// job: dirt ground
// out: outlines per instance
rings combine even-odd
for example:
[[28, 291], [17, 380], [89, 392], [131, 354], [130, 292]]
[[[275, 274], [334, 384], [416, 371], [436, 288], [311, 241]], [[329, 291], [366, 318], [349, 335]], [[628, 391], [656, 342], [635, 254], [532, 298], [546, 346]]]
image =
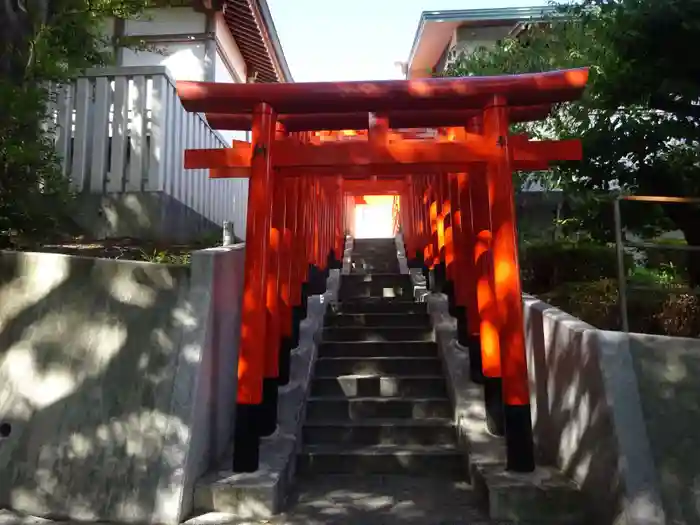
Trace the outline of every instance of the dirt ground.
[[22, 251], [36, 251], [99, 258], [155, 262], [173, 264], [189, 264], [190, 254], [194, 251], [215, 246], [215, 242], [202, 241], [190, 244], [175, 244], [161, 243], [130, 238], [99, 240], [79, 237], [52, 242], [26, 244], [15, 248]]

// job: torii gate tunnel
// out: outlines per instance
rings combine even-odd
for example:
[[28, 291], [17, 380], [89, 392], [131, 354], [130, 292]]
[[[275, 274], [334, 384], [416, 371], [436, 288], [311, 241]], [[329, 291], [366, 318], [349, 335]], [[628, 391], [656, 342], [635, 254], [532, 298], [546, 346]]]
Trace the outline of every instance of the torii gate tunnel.
[[[238, 369], [237, 414], [233, 470], [252, 471], [258, 469], [260, 437], [274, 433], [277, 419], [277, 388], [289, 381], [290, 350], [299, 344], [299, 322], [305, 315], [307, 296], [324, 292], [327, 269], [339, 266], [349, 225], [348, 203], [351, 195], [396, 194], [400, 200], [400, 226], [411, 266], [433, 271], [436, 282], [449, 297], [453, 314], [458, 320], [460, 342], [469, 348], [472, 380], [483, 384], [488, 426], [493, 433], [505, 435], [508, 470], [526, 472], [535, 469], [512, 177], [513, 170], [545, 170], [555, 161], [581, 160], [581, 143], [575, 140], [536, 141], [508, 132], [510, 123], [543, 119], [555, 104], [580, 98], [588, 79], [588, 68], [509, 76], [445, 78], [398, 81], [277, 84], [226, 84], [195, 82], [177, 82], [178, 95], [187, 111], [205, 113], [210, 124], [217, 129], [252, 130], [252, 143], [234, 141], [232, 148], [185, 151], [185, 168], [210, 170], [211, 178], [249, 177], [244, 287]], [[419, 129], [432, 128], [434, 133], [427, 138]], [[359, 130], [351, 137], [337, 130]]]

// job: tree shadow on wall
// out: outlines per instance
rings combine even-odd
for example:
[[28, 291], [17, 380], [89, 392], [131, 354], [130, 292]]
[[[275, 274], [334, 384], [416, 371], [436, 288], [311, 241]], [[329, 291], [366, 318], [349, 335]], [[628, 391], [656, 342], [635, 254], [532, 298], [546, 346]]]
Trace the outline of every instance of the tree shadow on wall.
[[185, 296], [189, 270], [184, 267], [39, 254], [0, 254], [0, 419], [12, 432], [0, 441], [0, 507], [8, 507], [51, 518], [70, 518], [79, 520], [148, 521], [153, 513], [163, 515], [162, 505], [170, 505], [174, 516], [183, 496], [171, 490], [182, 481], [185, 459], [183, 441], [188, 440], [188, 422], [181, 419], [187, 408], [173, 403], [176, 388], [193, 391], [192, 384], [175, 384], [175, 378], [194, 379], [197, 365], [179, 347], [199, 327]]
[[537, 413], [534, 419], [534, 432], [538, 440], [539, 459], [543, 464], [558, 467], [564, 474], [578, 482], [586, 498], [586, 510], [591, 523], [611, 523], [617, 512], [622, 489], [618, 467], [618, 449], [610, 413], [608, 408], [598, 354], [591, 349], [582, 347], [584, 332], [595, 328], [563, 312], [548, 307], [546, 323], [553, 323], [550, 337], [545, 337], [541, 302], [539, 306], [531, 307], [526, 329], [527, 345], [535, 349], [529, 365], [533, 370], [536, 381], [529, 386], [535, 396]]

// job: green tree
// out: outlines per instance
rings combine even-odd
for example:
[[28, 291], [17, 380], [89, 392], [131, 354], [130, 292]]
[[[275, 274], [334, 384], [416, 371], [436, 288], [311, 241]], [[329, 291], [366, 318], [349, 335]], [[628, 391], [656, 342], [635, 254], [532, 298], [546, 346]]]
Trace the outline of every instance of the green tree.
[[[589, 223], [610, 224], [610, 207], [604, 195], [617, 186], [624, 192], [669, 196], [700, 196], [700, 126], [700, 63], [692, 59], [693, 46], [700, 38], [700, 0], [585, 0], [577, 4], [559, 6], [556, 14], [543, 24], [536, 24], [519, 37], [507, 39], [494, 48], [456, 56], [445, 74], [452, 76], [479, 75], [531, 72], [585, 66], [591, 67], [589, 87], [581, 101], [560, 106], [545, 122], [526, 125], [527, 131], [539, 138], [581, 138], [584, 149], [584, 162], [561, 165], [542, 176], [568, 192], [596, 196], [600, 206], [592, 206], [590, 199], [578, 199], [588, 210]], [[700, 209], [688, 205], [630, 206], [627, 214], [632, 226], [663, 229], [674, 226], [683, 232], [689, 244], [700, 245]], [[690, 278], [693, 285], [700, 285], [700, 253], [690, 256]], [[608, 225], [598, 233], [609, 236], [611, 232]]]
[[113, 42], [109, 42], [102, 36], [105, 23], [112, 17], [130, 18], [142, 13], [148, 0], [3, 0], [0, 4], [0, 18], [3, 22], [0, 42], [0, 246], [8, 246], [13, 235], [36, 236], [50, 232], [60, 226], [71, 197], [67, 181], [59, 171], [59, 163], [50, 138], [49, 109], [52, 94], [51, 87], [67, 80], [86, 68], [102, 65], [110, 61]]

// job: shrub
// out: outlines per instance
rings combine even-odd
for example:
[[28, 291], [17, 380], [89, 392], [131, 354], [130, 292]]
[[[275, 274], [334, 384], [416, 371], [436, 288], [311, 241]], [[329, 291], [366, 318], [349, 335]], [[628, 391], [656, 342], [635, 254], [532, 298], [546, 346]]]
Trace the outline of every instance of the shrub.
[[[632, 332], [675, 336], [696, 337], [700, 335], [700, 297], [680, 293], [668, 295], [667, 289], [659, 288], [659, 290], [645, 291], [629, 290], [627, 300], [629, 325]], [[594, 282], [566, 283], [539, 295], [543, 300], [600, 329], [611, 330], [620, 330], [621, 324], [617, 281], [612, 279], [605, 279]]]
[[[646, 267], [655, 269], [674, 268], [677, 273], [687, 274], [689, 255], [687, 251], [672, 249], [651, 248], [645, 250], [646, 260]], [[676, 246], [687, 246], [686, 240], [680, 239], [657, 239], [651, 241], [655, 244], [666, 245], [671, 247]]]
[[[617, 279], [617, 257], [614, 247], [590, 242], [579, 243], [567, 242], [540, 242], [527, 245], [521, 248], [520, 259], [521, 275], [523, 282], [523, 288], [528, 292], [536, 294], [552, 290], [566, 283], [596, 282], [605, 279]], [[631, 257], [626, 256], [626, 265], [632, 265]]]

